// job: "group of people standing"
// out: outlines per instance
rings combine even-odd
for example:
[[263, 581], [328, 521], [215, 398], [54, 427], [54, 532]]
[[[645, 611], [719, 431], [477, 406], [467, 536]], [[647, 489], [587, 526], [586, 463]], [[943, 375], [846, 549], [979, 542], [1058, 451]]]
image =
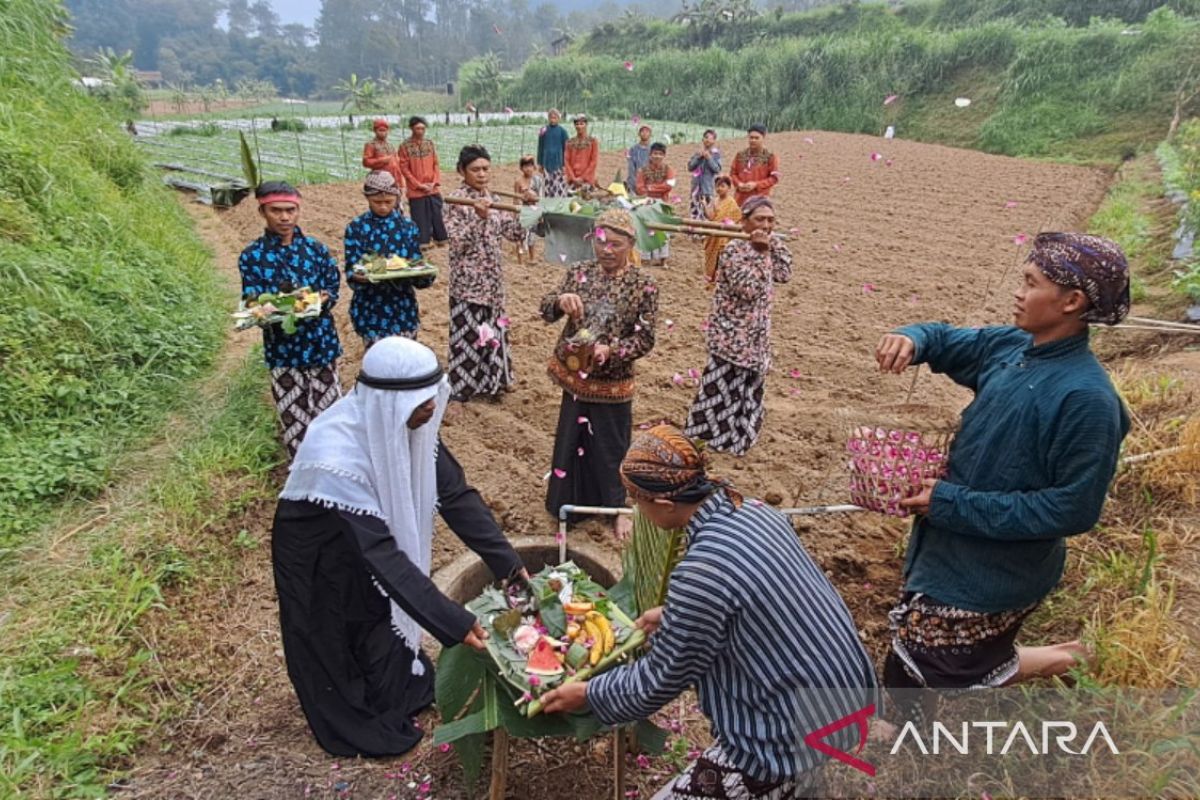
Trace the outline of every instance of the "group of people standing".
[[[745, 455], [761, 431], [774, 287], [791, 279], [794, 258], [776, 228], [770, 191], [780, 178], [777, 158], [764, 147], [765, 131], [756, 125], [725, 176], [713, 134], [692, 157], [707, 217], [737, 216], [747, 237], [725, 242], [715, 254], [707, 365], [683, 426], [659, 425], [633, 438], [634, 363], [653, 349], [660, 301], [657, 282], [632, 259], [637, 232], [629, 210], [610, 208], [595, 221], [593, 258], [569, 265], [539, 306], [546, 323], [564, 322], [548, 360], [548, 376], [562, 391], [546, 504], [553, 515], [564, 505], [636, 506], [654, 525], [687, 530], [687, 553], [670, 578], [666, 604], [636, 620], [655, 643], [648, 656], [588, 682], [567, 685], [544, 697], [548, 713], [588, 709], [612, 725], [648, 716], [693, 685], [716, 741], [660, 794], [660, 798], [784, 798], [812, 792], [821, 761], [803, 741], [806, 733], [832, 721], [807, 692], [833, 689], [843, 715], [874, 694], [878, 680], [850, 612], [782, 515], [708, 473], [707, 449]], [[265, 183], [256, 193], [267, 231], [243, 252], [240, 266], [247, 295], [308, 285], [322, 294], [323, 312], [291, 333], [265, 328], [264, 348], [293, 466], [276, 515], [273, 555], [289, 674], [318, 742], [333, 754], [389, 755], [407, 751], [420, 737], [410, 718], [431, 702], [431, 664], [418, 649], [422, 627], [443, 642], [483, 649], [485, 633], [471, 615], [439, 593], [428, 578], [434, 509], [500, 579], [524, 575], [522, 562], [436, 432], [449, 400], [499, 396], [512, 385], [499, 243], [526, 239], [515, 218], [492, 207], [488, 151], [470, 145], [458, 155], [459, 199], [444, 214], [450, 249], [450, 345], [445, 372], [432, 351], [417, 342], [416, 280], [369, 285], [353, 281], [352, 321], [369, 348], [355, 390], [341, 401], [335, 362], [341, 350], [329, 311], [338, 298], [339, 274], [327, 249], [298, 228], [300, 194], [287, 184]], [[892, 636], [882, 684], [897, 688], [973, 688], [1063, 673], [1088, 656], [1079, 642], [1028, 648], [1015, 644], [1022, 623], [1062, 578], [1067, 537], [1091, 530], [1099, 516], [1130, 418], [1088, 344], [1089, 323], [1116, 324], [1129, 310], [1129, 268], [1119, 247], [1105, 239], [1080, 234], [1044, 233], [1037, 236], [1014, 298], [1013, 325], [964, 330], [939, 323], [906, 326], [883, 336], [874, 355], [879, 369], [896, 373], [921, 362], [975, 392], [949, 455], [949, 473], [901, 504], [917, 515], [905, 560], [903, 593], [888, 617]], [[420, 255], [422, 229], [399, 212], [400, 183], [389, 169], [371, 171], [363, 187], [370, 209], [346, 227], [346, 267], [364, 253]], [[553, 114], [535, 164], [522, 163], [524, 178], [568, 185], [585, 179], [591, 143], [559, 162], [542, 146], [558, 123]], [[653, 165], [659, 150], [647, 128], [638, 134], [647, 151], [635, 184], [645, 191], [665, 181]], [[574, 138], [589, 140], [583, 119]]]

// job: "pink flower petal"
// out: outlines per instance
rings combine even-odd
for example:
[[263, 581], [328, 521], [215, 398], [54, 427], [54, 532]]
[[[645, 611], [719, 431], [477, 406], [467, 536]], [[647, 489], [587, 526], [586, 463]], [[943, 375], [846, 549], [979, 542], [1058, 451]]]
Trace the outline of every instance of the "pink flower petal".
[[584, 416], [580, 416], [576, 419], [578, 424], [589, 424], [590, 422], [588, 417]]
[[671, 379], [672, 383], [676, 385], [683, 385], [684, 381], [684, 376], [680, 373], [675, 373]]
[[894, 94], [890, 94], [884, 99], [883, 104], [886, 106], [890, 105], [898, 99], [900, 95]]
[[515, 113], [513, 109], [510, 107], [506, 106], [505, 108], [504, 106], [504, 111], [506, 114], [510, 114], [510, 115]]
[[668, 330], [672, 329], [674, 325], [674, 321], [670, 319], [666, 319], [665, 321], [665, 325]]
[[799, 369], [794, 368], [789, 371], [789, 376], [794, 379], [800, 378], [803, 375]]
[[1017, 246], [1021, 246], [1025, 244], [1028, 240], [1028, 236], [1024, 233], [1020, 233], [1013, 237], [1013, 243]]
[[510, 323], [510, 319], [506, 316], [502, 316], [497, 319], [496, 323], [498, 328], [505, 328], [509, 327]]
[[448, 743], [442, 743], [439, 747], [439, 751], [443, 753], [449, 752], [452, 746]]
[[732, 219], [727, 217], [721, 220], [721, 225], [732, 226], [737, 223]]
[[1004, 204], [1006, 209], [1010, 209], [1018, 207], [1018, 201], [1008, 201]]
[[606, 233], [604, 229], [600, 227], [596, 227], [593, 232], [594, 235], [597, 240], [602, 242], [606, 241]]
[[840, 252], [842, 248], [842, 246], [840, 243], [836, 243], [832, 245], [832, 249], [836, 252]]
[[870, 155], [870, 161], [875, 162], [882, 160], [883, 156], [877, 152], [872, 152]]
[[586, 450], [582, 447], [578, 447], [577, 450], [577, 456], [579, 457], [583, 457]]
[[811, 137], [804, 137], [803, 141], [807, 144], [811, 144], [809, 145], [815, 144], [814, 139]]
[[583, 371], [579, 371], [578, 374], [581, 380], [586, 380], [588, 377], [589, 373]]
[[919, 303], [920, 299], [919, 295], [913, 293], [909, 299], [909, 303], [912, 305], [915, 305]]
[[553, 471], [554, 476], [559, 479], [564, 479], [568, 473], [564, 470], [556, 467]]
[[698, 379], [701, 375], [700, 371], [694, 367], [687, 370], [688, 377], [692, 379]]
[[633, 71], [634, 65], [632, 61], [625, 61], [623, 65], [625, 70], [629, 71]]
[[888, 167], [892, 166], [894, 162], [893, 163], [893, 159], [888, 158], [885, 162], [885, 166]]
[[564, 263], [567, 261], [567, 255], [564, 253], [560, 253], [559, 256], [560, 261]]
[[650, 759], [647, 755], [643, 754], [639, 754], [636, 758], [636, 763], [639, 769], [648, 769], [651, 763]]
[[577, 273], [577, 281], [581, 284], [587, 283], [587, 278], [586, 274], [582, 271]]
[[635, 114], [631, 118], [631, 122], [636, 125], [636, 124], [640, 124], [641, 120], [640, 116]]
[[863, 283], [862, 286], [862, 290], [864, 294], [870, 294], [877, 291], [877, 287], [872, 283]]

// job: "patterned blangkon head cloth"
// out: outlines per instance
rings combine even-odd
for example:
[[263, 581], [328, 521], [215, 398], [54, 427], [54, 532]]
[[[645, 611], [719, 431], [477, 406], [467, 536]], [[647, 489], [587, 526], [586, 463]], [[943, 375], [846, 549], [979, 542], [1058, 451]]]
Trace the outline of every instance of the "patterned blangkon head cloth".
[[393, 175], [386, 171], [379, 170], [370, 172], [364, 181], [363, 194], [368, 197], [376, 195], [385, 194], [400, 196], [400, 190]]
[[620, 478], [630, 496], [637, 500], [648, 501], [663, 499], [686, 503], [700, 502], [715, 490], [724, 488], [735, 506], [740, 505], [742, 497], [726, 481], [708, 476], [706, 470], [708, 460], [703, 452], [676, 427], [669, 424], [660, 424], [639, 433], [634, 439], [620, 467]]
[[620, 208], [611, 208], [604, 211], [597, 216], [595, 223], [596, 228], [604, 228], [624, 235], [632, 239], [636, 239], [636, 231], [631, 213], [627, 210]]
[[1082, 291], [1088, 298], [1091, 306], [1081, 319], [1086, 322], [1113, 325], [1121, 321], [1130, 309], [1130, 289], [1129, 268], [1125, 255], [1117, 244], [1105, 238], [1080, 233], [1044, 232], [1038, 234], [1028, 260], [1033, 263], [1053, 282], [1061, 286]]

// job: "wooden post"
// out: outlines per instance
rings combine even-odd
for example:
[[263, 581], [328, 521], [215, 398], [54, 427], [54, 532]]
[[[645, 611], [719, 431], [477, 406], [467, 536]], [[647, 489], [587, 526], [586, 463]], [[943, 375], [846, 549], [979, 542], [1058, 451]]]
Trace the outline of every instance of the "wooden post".
[[492, 751], [491, 776], [489, 790], [489, 800], [504, 800], [506, 795], [509, 754], [509, 739], [507, 731], [501, 726], [492, 731]]
[[612, 732], [613, 741], [614, 773], [614, 800], [624, 800], [626, 781], [626, 730], [618, 725]]

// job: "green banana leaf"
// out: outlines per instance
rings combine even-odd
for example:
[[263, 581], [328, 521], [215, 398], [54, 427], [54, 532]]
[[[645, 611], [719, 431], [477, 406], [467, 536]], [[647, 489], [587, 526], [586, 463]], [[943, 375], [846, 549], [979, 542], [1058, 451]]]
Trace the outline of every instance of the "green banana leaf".
[[251, 190], [257, 189], [260, 182], [260, 174], [258, 166], [253, 157], [247, 140], [243, 132], [239, 131], [241, 161], [243, 173], [248, 185]]

